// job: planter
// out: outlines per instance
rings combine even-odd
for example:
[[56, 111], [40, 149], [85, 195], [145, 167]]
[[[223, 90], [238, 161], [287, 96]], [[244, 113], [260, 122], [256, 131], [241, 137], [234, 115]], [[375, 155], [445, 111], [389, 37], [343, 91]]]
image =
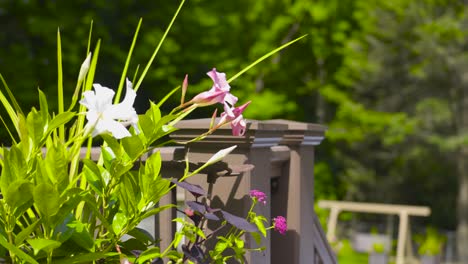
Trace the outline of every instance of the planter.
[[368, 263], [371, 264], [387, 264], [388, 262], [388, 255], [385, 253], [377, 253], [373, 252], [369, 254]]
[[373, 245], [378, 244], [380, 244], [384, 246], [384, 251], [386, 252], [390, 252], [391, 248], [391, 240], [390, 236], [386, 235], [379, 234], [361, 233], [357, 233], [353, 235], [352, 240], [352, 246], [355, 251], [363, 253], [370, 252], [374, 251], [373, 250]]
[[432, 256], [426, 255], [422, 255], [421, 258], [421, 264], [440, 264], [441, 262], [441, 255]]

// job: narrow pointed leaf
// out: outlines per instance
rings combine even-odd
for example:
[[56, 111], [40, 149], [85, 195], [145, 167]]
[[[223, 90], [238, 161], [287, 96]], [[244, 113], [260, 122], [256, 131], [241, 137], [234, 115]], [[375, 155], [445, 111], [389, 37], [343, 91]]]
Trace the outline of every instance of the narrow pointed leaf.
[[292, 44], [302, 39], [308, 35], [304, 35], [302, 36], [297, 38], [273, 50], [261, 57], [243, 69], [235, 75], [228, 80], [228, 84], [229, 83], [233, 81], [253, 67], [264, 60], [278, 52]]
[[159, 50], [162, 45], [172, 26], [182, 7], [185, 1], [186, 0], [182, 0], [180, 4], [171, 21], [162, 37], [159, 42], [148, 63], [134, 88], [136, 92], [139, 88], [149, 69], [151, 65]]
[[33, 264], [39, 264], [36, 260], [17, 247], [9, 243], [4, 237], [0, 235], [0, 246], [2, 246], [8, 250], [13, 253], [20, 258], [28, 263]]
[[48, 239], [39, 238], [35, 239], [27, 239], [27, 242], [30, 244], [34, 251], [34, 254], [37, 255], [41, 250], [47, 253], [56, 248], [60, 247], [61, 243], [59, 241]]

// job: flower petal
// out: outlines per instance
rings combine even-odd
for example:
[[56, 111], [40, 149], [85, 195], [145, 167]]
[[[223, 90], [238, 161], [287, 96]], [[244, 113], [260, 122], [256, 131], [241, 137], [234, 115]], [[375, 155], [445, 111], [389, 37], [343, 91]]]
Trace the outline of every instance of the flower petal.
[[122, 138], [131, 136], [130, 132], [126, 129], [124, 125], [119, 122], [112, 120], [107, 119], [103, 119], [96, 125], [95, 130], [100, 134], [107, 132], [110, 132], [116, 139], [120, 139]]
[[219, 89], [227, 92], [230, 91], [230, 87], [227, 81], [226, 80], [226, 75], [225, 73], [221, 73], [216, 71], [216, 68], [213, 68], [212, 71], [208, 72], [207, 75], [212, 79], [214, 83], [214, 87], [217, 89]]
[[105, 118], [115, 119], [116, 120], [129, 121], [132, 123], [138, 122], [138, 116], [133, 106], [136, 96], [136, 92], [132, 88], [131, 82], [127, 78], [126, 93], [124, 99], [121, 103], [115, 105], [111, 105], [106, 109], [105, 114]]
[[224, 98], [224, 101], [229, 103], [232, 107], [233, 106], [237, 103], [238, 99], [238, 98], [230, 93], [227, 93]]
[[97, 84], [93, 84], [93, 87], [95, 91], [95, 104], [94, 106], [96, 111], [101, 112], [103, 112], [108, 106], [112, 104], [112, 100], [114, 96], [115, 92], [113, 90], [96, 83]]
[[245, 134], [246, 128], [246, 123], [242, 115], [239, 115], [238, 117], [231, 122], [232, 134], [235, 136], [242, 136]]
[[224, 91], [213, 91], [212, 90], [208, 91], [202, 92], [195, 96], [191, 101], [194, 103], [205, 106], [211, 105], [217, 103], [223, 103], [226, 92]]

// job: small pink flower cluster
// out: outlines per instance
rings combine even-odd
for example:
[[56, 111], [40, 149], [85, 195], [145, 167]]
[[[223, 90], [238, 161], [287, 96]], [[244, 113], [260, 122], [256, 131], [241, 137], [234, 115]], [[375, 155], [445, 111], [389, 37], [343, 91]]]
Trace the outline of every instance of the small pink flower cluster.
[[[241, 136], [245, 134], [246, 124], [242, 114], [250, 103], [250, 101], [239, 107], [234, 107], [238, 100], [238, 98], [230, 93], [230, 86], [226, 79], [226, 74], [218, 72], [214, 69], [206, 74], [213, 80], [213, 85], [211, 89], [198, 94], [189, 103], [196, 104], [202, 106], [212, 105], [218, 103], [223, 104], [224, 110], [218, 123], [218, 127], [230, 122], [232, 130], [232, 134], [235, 136]], [[187, 84], [186, 78], [183, 85], [186, 90]]]
[[274, 229], [280, 233], [280, 234], [285, 235], [285, 234], [287, 230], [287, 225], [286, 218], [285, 218], [282, 216], [278, 216], [274, 218], [273, 219], [274, 224]]
[[266, 194], [258, 190], [251, 190], [249, 193], [250, 197], [257, 200], [259, 202], [264, 203], [262, 204], [266, 205], [266, 198], [267, 198]]

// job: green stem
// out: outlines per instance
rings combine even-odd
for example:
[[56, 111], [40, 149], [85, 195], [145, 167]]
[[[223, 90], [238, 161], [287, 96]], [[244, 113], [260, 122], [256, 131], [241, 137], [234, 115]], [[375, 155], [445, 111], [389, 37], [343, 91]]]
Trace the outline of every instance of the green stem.
[[[10, 244], [14, 245], [14, 240], [13, 236], [12, 231], [8, 230], [5, 232], [7, 232], [8, 238]], [[16, 263], [16, 256], [13, 252], [9, 251], [12, 262], [14, 264]]]
[[164, 257], [173, 246], [175, 241], [173, 239], [170, 245], [169, 245], [161, 255], [161, 258], [165, 258]]
[[[62, 61], [61, 40], [60, 34], [60, 30], [58, 28], [57, 33], [57, 54], [58, 76], [58, 112], [59, 114], [64, 112], [64, 106], [63, 87], [63, 82]], [[62, 142], [66, 141], [65, 140], [65, 127], [66, 126], [62, 125], [59, 128], [59, 137]]]
[[50, 251], [47, 255], [47, 263], [52, 263], [52, 259], [53, 251], [52, 249], [51, 252]]

